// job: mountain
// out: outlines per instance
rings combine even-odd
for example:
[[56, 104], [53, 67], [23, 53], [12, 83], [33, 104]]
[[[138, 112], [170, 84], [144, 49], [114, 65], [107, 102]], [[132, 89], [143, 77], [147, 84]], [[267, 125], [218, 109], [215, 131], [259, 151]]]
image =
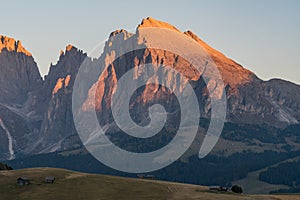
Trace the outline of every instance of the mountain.
[[[95, 109], [100, 126], [105, 127], [111, 141], [124, 149], [135, 152], [148, 152], [159, 148], [170, 142], [178, 130], [181, 119], [189, 119], [190, 116], [182, 116], [178, 100], [172, 91], [179, 91], [183, 90], [180, 74], [186, 77], [195, 92], [201, 115], [198, 132], [194, 143], [180, 159], [169, 167], [156, 173], [161, 179], [200, 184], [229, 184], [234, 180], [245, 178], [248, 172], [255, 171], [298, 156], [300, 149], [298, 132], [300, 119], [300, 86], [290, 82], [278, 79], [263, 81], [253, 73], [225, 55], [209, 46], [191, 31], [182, 32], [172, 25], [148, 17], [139, 24], [134, 34], [122, 29], [111, 32], [102, 52], [97, 59], [91, 59], [88, 55], [70, 44], [61, 53], [58, 61], [55, 65], [51, 64], [48, 74], [42, 79], [32, 55], [19, 42], [1, 35], [0, 48], [0, 160], [13, 160], [8, 163], [16, 168], [28, 165], [29, 155], [33, 159], [31, 163], [41, 166], [47, 163], [55, 166], [77, 169], [77, 164], [70, 165], [66, 162], [79, 158], [92, 160], [87, 153], [77, 133], [73, 119], [72, 106], [73, 87], [79, 71], [83, 70], [83, 75], [89, 78], [79, 86], [80, 95], [76, 99], [81, 105], [74, 115], [84, 114], [88, 115]], [[115, 93], [114, 88], [122, 76], [133, 69], [132, 80], [142, 80], [146, 76], [150, 77], [148, 83], [134, 92], [129, 104], [130, 118], [139, 125], [144, 126], [150, 123], [148, 107], [157, 103], [162, 104], [168, 113], [166, 125], [156, 136], [142, 141], [126, 135], [118, 126], [112, 114], [111, 99]], [[202, 139], [207, 131], [212, 113], [211, 98], [221, 98], [226, 97], [227, 105], [225, 125], [218, 143], [208, 157], [202, 160], [197, 157]], [[201, 47], [206, 55], [195, 61], [199, 66], [191, 64], [186, 58], [195, 54], [194, 50]], [[166, 45], [175, 50], [181, 45], [187, 50], [185, 57], [169, 50], [156, 48], [160, 45]], [[222, 78], [223, 85], [212, 77], [213, 72], [209, 65], [215, 65]], [[115, 104], [119, 110], [123, 107], [122, 98], [117, 98]], [[203, 170], [205, 166], [224, 178], [216, 177], [209, 171]], [[160, 73], [163, 78], [154, 78], [152, 71]], [[167, 30], [174, 32], [165, 38], [163, 32]], [[153, 67], [148, 70], [137, 67], [149, 65]], [[208, 88], [212, 88], [214, 97], [210, 96]], [[61, 151], [73, 156], [65, 158]], [[133, 51], [126, 52], [133, 47], [139, 47]], [[128, 91], [124, 90], [119, 94], [126, 95]], [[94, 131], [94, 127], [85, 127], [89, 130]], [[160, 66], [170, 66], [165, 70]], [[103, 172], [101, 166], [97, 172]], [[238, 168], [234, 173], [231, 168]], [[166, 87], [159, 85], [162, 81]], [[163, 121], [158, 117], [157, 122]], [[98, 166], [93, 164], [91, 168]], [[179, 43], [170, 42], [175, 40]]]
[[10, 158], [14, 158], [15, 154], [22, 154], [27, 147], [30, 139], [30, 135], [34, 132], [38, 132], [40, 122], [42, 113], [39, 94], [43, 84], [43, 81], [40, 75], [37, 65], [32, 56], [22, 45], [21, 42], [5, 36], [0, 36], [0, 94], [0, 130], [1, 144], [0, 157], [1, 159]]
[[[290, 125], [298, 124], [300, 119], [298, 114], [300, 102], [298, 85], [282, 80], [276, 80], [264, 81], [260, 79], [253, 73], [206, 44], [190, 31], [182, 33], [171, 25], [149, 18], [143, 20], [134, 34], [123, 30], [112, 32], [104, 48], [104, 52], [98, 61], [100, 65], [115, 59], [105, 70], [96, 82], [87, 93], [87, 98], [83, 104], [83, 111], [88, 112], [96, 108], [99, 121], [101, 125], [106, 127], [111, 140], [125, 148], [135, 151], [139, 150], [146, 151], [150, 147], [133, 142], [134, 139], [126, 137], [121, 139], [127, 143], [120, 141], [121, 132], [114, 122], [111, 110], [111, 98], [113, 94], [112, 88], [116, 86], [117, 82], [127, 71], [145, 63], [149, 63], [155, 68], [161, 65], [171, 66], [189, 79], [200, 103], [201, 117], [209, 119], [211, 114], [211, 108], [210, 99], [206, 87], [216, 87], [215, 91], [221, 93], [223, 88], [215, 85], [214, 80], [210, 79], [205, 83], [198, 72], [182, 57], [161, 49], [153, 49], [152, 46], [169, 40], [161, 37], [162, 33], [150, 33], [142, 28], [155, 27], [163, 29], [170, 29], [178, 33], [178, 40], [184, 41], [191, 39], [203, 48], [213, 60], [222, 77], [227, 100], [227, 111], [226, 122], [240, 126], [244, 126], [243, 129], [237, 127], [237, 130], [230, 130], [231, 133], [224, 133], [219, 145], [216, 146], [215, 151], [222, 152], [227, 151], [228, 155], [242, 151], [255, 149], [260, 151], [269, 150], [285, 151], [284, 147], [288, 144], [295, 150], [299, 150], [299, 145], [292, 141], [286, 142], [284, 136], [277, 136], [278, 131]], [[172, 93], [159, 85], [157, 79], [155, 84], [149, 84], [141, 88], [134, 95], [137, 100], [130, 102], [130, 116], [139, 124], [149, 124], [148, 107], [156, 103], [163, 104], [168, 113], [173, 113], [169, 117], [168, 126], [159, 133], [168, 133], [148, 142], [159, 143], [167, 134], [167, 138], [159, 144], [166, 143], [173, 137], [174, 130], [178, 129], [178, 116], [180, 111], [177, 100]], [[168, 85], [174, 90], [180, 90], [177, 76], [166, 70], [162, 72]], [[142, 45], [141, 49], [122, 55], [125, 50], [131, 46], [138, 47]], [[232, 140], [236, 142], [239, 148], [231, 148]], [[151, 77], [150, 73], [141, 70], [135, 73], [145, 74]], [[269, 145], [273, 142], [280, 140], [281, 145]], [[189, 40], [188, 47], [193, 48], [194, 43]], [[122, 106], [122, 99], [115, 104]], [[261, 127], [263, 134], [255, 127]], [[96, 96], [94, 100], [93, 92]], [[243, 135], [243, 131], [248, 133]]]
[[[258, 78], [256, 75], [222, 54], [205, 43], [189, 30], [180, 35], [184, 41], [186, 36], [191, 38], [195, 41], [206, 51], [213, 60], [217, 67], [222, 77], [226, 91], [228, 105], [227, 120], [234, 123], [257, 124], [267, 124], [279, 126], [284, 126], [288, 124], [298, 124], [300, 119], [298, 112], [300, 104], [299, 91], [299, 86], [289, 82], [281, 80], [276, 80], [264, 81]], [[198, 75], [183, 58], [171, 52], [167, 52], [151, 48], [151, 45], [160, 42], [160, 38], [153, 35], [147, 35], [141, 31], [143, 28], [154, 27], [171, 29], [179, 32], [179, 30], [173, 26], [166, 23], [155, 20], [152, 18], [147, 18], [139, 25], [135, 34], [129, 33], [125, 30], [117, 31], [112, 33], [113, 39], [109, 39], [106, 46], [103, 54], [107, 55], [104, 59], [108, 60], [117, 57], [122, 53], [123, 49], [117, 49], [120, 44], [125, 45], [144, 45], [144, 49], [136, 51], [124, 59], [123, 63], [119, 63], [108, 68], [111, 72], [103, 73], [103, 76], [111, 76], [109, 77], [102, 77], [98, 86], [98, 90], [103, 90], [103, 84], [113, 87], [116, 83], [116, 77], [119, 77], [127, 71], [123, 66], [136, 66], [136, 63], [140, 64], [149, 63], [155, 66], [164, 65], [174, 66], [174, 68], [193, 81], [199, 81], [194, 88], [197, 92], [202, 93], [199, 97], [199, 102], [207, 101], [207, 97]], [[140, 102], [154, 101], [155, 98], [160, 99], [159, 94], [162, 92], [157, 88], [151, 88], [150, 86], [145, 88], [142, 96]], [[111, 103], [103, 101], [111, 97], [104, 98], [100, 91], [97, 91], [97, 96], [96, 103], [103, 105], [97, 110], [101, 110], [104, 107], [109, 107], [109, 105], [103, 106]], [[201, 114], [208, 118], [210, 108], [208, 104], [201, 108]], [[172, 86], [177, 85], [175, 78], [168, 74], [164, 75], [169, 78]], [[88, 98], [86, 105], [88, 107], [90, 102]], [[156, 97], [150, 96], [155, 93]], [[147, 42], [141, 42], [142, 39]]]
[[[284, 123], [292, 124], [299, 123], [299, 116], [297, 112], [299, 109], [299, 86], [289, 82], [277, 79], [266, 81], [259, 79], [256, 75], [212, 48], [205, 43], [189, 30], [185, 33], [196, 41], [208, 52], [218, 67], [224, 82], [227, 88], [228, 114], [228, 120], [232, 122], [243, 123], [252, 123], [256, 124], [261, 123], [274, 124], [286, 124]], [[297, 92], [293, 94], [285, 91], [291, 91]], [[294, 105], [291, 105], [291, 101], [293, 101]]]
[[69, 139], [73, 149], [72, 137], [77, 134], [73, 122], [73, 118], [71, 106], [72, 98], [72, 89], [77, 72], [82, 62], [87, 58], [86, 54], [69, 44], [66, 48], [65, 52], [61, 52], [60, 58], [56, 65], [51, 65], [48, 75], [44, 79], [43, 89], [46, 100], [44, 102], [45, 112], [41, 126], [39, 135], [41, 139], [41, 144], [34, 152], [51, 152], [70, 148], [70, 144], [68, 144]]

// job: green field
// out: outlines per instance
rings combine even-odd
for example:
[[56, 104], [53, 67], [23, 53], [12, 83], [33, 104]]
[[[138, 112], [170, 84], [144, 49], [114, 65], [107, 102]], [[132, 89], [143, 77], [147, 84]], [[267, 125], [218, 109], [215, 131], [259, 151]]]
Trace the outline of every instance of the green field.
[[[122, 199], [135, 200], [151, 199], [155, 200], [166, 199], [187, 200], [191, 199], [208, 200], [220, 199], [225, 200], [251, 200], [260, 199], [289, 200], [300, 199], [300, 196], [294, 195], [240, 195], [229, 193], [218, 193], [210, 192], [207, 187], [153, 180], [147, 180], [100, 175], [87, 174], [60, 169], [46, 168], [34, 168], [30, 169], [5, 171], [0, 171], [0, 199], [10, 200], [17, 199], [52, 199], [61, 200], [93, 199], [106, 200], [118, 200]], [[15, 183], [18, 177], [25, 177], [30, 179], [32, 183], [28, 186], [19, 186]], [[56, 180], [54, 184], [48, 184], [44, 183], [45, 176], [55, 176]]]

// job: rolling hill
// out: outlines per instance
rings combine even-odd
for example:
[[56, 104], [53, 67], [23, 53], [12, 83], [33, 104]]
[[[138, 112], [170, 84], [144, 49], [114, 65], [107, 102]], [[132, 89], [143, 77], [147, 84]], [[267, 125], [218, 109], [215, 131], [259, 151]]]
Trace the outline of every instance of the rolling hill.
[[[63, 199], [67, 200], [70, 199], [74, 200], [79, 199], [99, 199], [103, 200], [126, 199], [134, 200], [137, 199], [152, 199], [161, 200], [165, 199], [186, 200], [192, 199], [207, 200], [213, 199], [234, 200], [271, 200], [275, 199], [282, 200], [295, 200], [300, 198], [300, 195], [241, 195], [230, 193], [218, 193], [209, 191], [208, 187], [193, 185], [167, 182], [156, 180], [149, 180], [130, 178], [124, 178], [113, 176], [99, 175], [83, 173], [61, 169], [53, 168], [28, 168], [30, 169], [3, 171], [0, 171], [0, 199]], [[31, 179], [31, 184], [27, 186], [19, 186], [15, 183], [18, 177], [25, 177]], [[55, 176], [56, 179], [54, 184], [47, 184], [43, 182], [45, 176]]]

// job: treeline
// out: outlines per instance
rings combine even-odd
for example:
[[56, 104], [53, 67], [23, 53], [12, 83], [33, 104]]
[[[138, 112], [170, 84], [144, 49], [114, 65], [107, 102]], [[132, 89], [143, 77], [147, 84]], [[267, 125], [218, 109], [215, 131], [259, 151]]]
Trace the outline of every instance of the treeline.
[[289, 194], [294, 193], [300, 193], [300, 188], [296, 188], [292, 187], [294, 188], [285, 189], [281, 189], [269, 192], [271, 193], [269, 194], [278, 194], [291, 193]]
[[228, 123], [226, 123], [223, 130], [221, 135], [224, 139], [249, 143], [255, 139], [256, 139], [264, 143], [273, 143], [271, 144], [285, 143], [285, 136], [281, 133], [285, 131], [283, 130], [277, 129], [277, 128], [266, 125], [243, 124]]
[[[300, 151], [290, 151], [288, 144], [285, 152], [265, 151], [260, 153], [256, 153], [251, 151], [245, 151], [228, 156], [222, 156], [210, 155], [200, 160], [197, 155], [191, 156], [188, 160], [182, 161], [178, 160], [171, 165], [158, 171], [151, 173], [159, 179], [164, 180], [204, 185], [220, 185], [229, 186], [232, 181], [244, 178], [248, 173], [300, 155]], [[63, 152], [38, 155], [5, 162], [10, 165], [15, 169], [34, 167], [55, 167], [90, 173], [97, 173], [114, 175], [132, 177], [136, 177], [136, 174], [130, 174], [117, 171], [103, 165], [93, 157], [87, 153], [76, 154]], [[284, 138], [287, 136], [298, 138], [297, 133], [299, 134], [300, 126], [296, 125], [287, 127], [286, 129], [276, 130], [267, 126], [242, 125], [226, 123], [221, 137], [231, 140], [241, 141], [246, 143], [251, 142], [254, 138], [267, 143], [271, 142], [280, 143], [284, 142]], [[168, 126], [163, 128], [161, 132], [154, 137], [149, 139], [138, 139], [124, 135], [121, 131], [113, 134], [108, 134], [113, 143], [129, 151], [136, 152], [149, 152], [160, 148], [170, 142], [173, 138], [179, 126]], [[291, 186], [299, 185], [300, 170], [300, 162], [281, 165], [276, 168], [272, 169], [260, 174], [260, 180], [276, 184], [285, 184]], [[200, 120], [201, 127], [207, 129], [210, 120]]]
[[[229, 122], [224, 124], [224, 128], [222, 132], [221, 137], [227, 140], [242, 142], [246, 144], [253, 145], [261, 145], [253, 141], [256, 139], [263, 143], [278, 144], [287, 144], [281, 148], [287, 151], [290, 151], [292, 147], [286, 143], [286, 137], [293, 137], [294, 141], [300, 142], [299, 132], [300, 130], [300, 125], [292, 125], [287, 127], [283, 129], [276, 128], [265, 124], [260, 125], [246, 124], [239, 124]], [[112, 142], [116, 145], [128, 151], [139, 153], [151, 152], [161, 148], [169, 143], [174, 137], [178, 131], [179, 123], [176, 123], [176, 117], [171, 117], [168, 122], [168, 126], [164, 127], [161, 131], [154, 136], [149, 138], [138, 138], [130, 136], [125, 133], [121, 131], [116, 131], [114, 128], [110, 133], [109, 129], [107, 134]], [[198, 125], [206, 130], [207, 130], [210, 122], [211, 121], [202, 117]]]
[[11, 167], [6, 164], [0, 163], [0, 170], [12, 170], [12, 167]]
[[[224, 128], [221, 136], [225, 139], [235, 141], [247, 142], [251, 142], [251, 140], [256, 139], [264, 143], [271, 143], [273, 144], [286, 143], [285, 138], [288, 137], [293, 137], [296, 143], [300, 142], [300, 134], [299, 136], [300, 128], [300, 124], [287, 126], [286, 128], [282, 129], [281, 129], [266, 125], [241, 124], [229, 123], [224, 124]], [[287, 149], [285, 150], [289, 150], [291, 149]]]
[[291, 187], [296, 188], [300, 187], [300, 160], [297, 161], [289, 162], [288, 162], [277, 165], [279, 166], [269, 168], [267, 171], [261, 172], [259, 176], [259, 180], [269, 183], [274, 184], [283, 184]]
[[240, 179], [245, 178], [249, 172], [258, 170], [286, 159], [291, 156], [295, 156], [296, 152], [290, 153], [281, 153], [270, 151], [266, 151], [262, 153], [256, 153], [249, 151], [245, 151], [240, 153], [236, 153], [228, 157], [208, 156], [203, 159], [199, 159], [196, 155], [191, 157], [190, 158], [188, 163], [178, 161], [167, 167], [157, 172], [156, 175], [162, 179], [179, 182], [186, 182], [194, 184], [207, 185], [224, 185], [229, 186], [232, 181]]
[[[158, 179], [172, 181], [204, 185], [220, 185], [229, 186], [232, 181], [246, 177], [247, 173], [260, 169], [295, 156], [295, 154], [299, 154], [299, 152], [281, 153], [270, 151], [266, 151], [262, 153], [256, 153], [248, 151], [234, 154], [228, 157], [221, 157], [212, 155], [208, 156], [203, 159], [199, 159], [197, 155], [191, 156], [187, 162], [177, 161], [165, 168], [152, 173], [151, 174], [155, 175]], [[6, 162], [15, 169], [34, 167], [51, 167], [64, 168], [77, 171], [91, 173], [97, 173], [131, 177], [136, 177], [136, 174], [132, 174], [120, 172], [107, 167], [88, 154], [77, 154], [79, 155], [60, 153], [53, 153], [49, 154], [38, 155]]]

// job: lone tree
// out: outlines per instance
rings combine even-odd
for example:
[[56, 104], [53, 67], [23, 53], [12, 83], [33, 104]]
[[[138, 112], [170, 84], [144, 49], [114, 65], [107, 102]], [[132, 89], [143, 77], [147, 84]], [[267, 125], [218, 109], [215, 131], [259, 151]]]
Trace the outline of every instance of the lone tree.
[[5, 164], [1, 163], [0, 164], [0, 170], [11, 170], [13, 169], [9, 166]]
[[233, 186], [232, 186], [231, 190], [232, 192], [240, 194], [243, 193], [242, 187], [235, 185]]

